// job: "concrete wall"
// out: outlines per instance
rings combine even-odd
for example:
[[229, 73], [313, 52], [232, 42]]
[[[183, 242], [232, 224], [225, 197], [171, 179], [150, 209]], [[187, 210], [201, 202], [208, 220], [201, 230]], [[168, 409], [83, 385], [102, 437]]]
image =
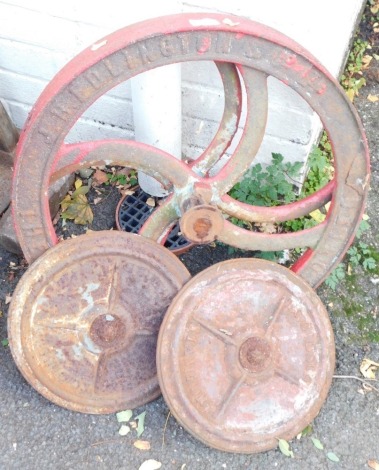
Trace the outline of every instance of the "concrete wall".
[[[0, 0], [0, 98], [5, 101], [17, 126], [22, 127], [32, 106], [47, 83], [64, 64], [85, 47], [114, 30], [142, 19], [180, 11], [222, 11], [246, 16], [276, 28], [299, 42], [311, 52], [336, 76], [342, 66], [355, 24], [362, 7], [363, 0], [319, 0], [315, 3], [302, 0], [273, 0], [269, 2], [238, 0], [196, 0], [192, 3], [173, 0], [127, 2], [115, 0], [104, 2], [69, 0], [62, 2], [42, 0]], [[217, 127], [223, 108], [223, 91], [221, 83], [213, 63], [182, 64], [182, 153], [188, 157], [196, 157], [209, 142]], [[305, 159], [320, 130], [319, 121], [306, 103], [287, 87], [274, 79], [270, 79], [269, 94], [269, 117], [267, 133], [258, 156], [260, 161], [269, 159], [272, 152], [281, 152], [288, 160], [297, 161]], [[70, 141], [116, 137], [134, 138], [134, 125], [130, 83], [126, 82], [98, 100], [78, 123], [69, 136]]]

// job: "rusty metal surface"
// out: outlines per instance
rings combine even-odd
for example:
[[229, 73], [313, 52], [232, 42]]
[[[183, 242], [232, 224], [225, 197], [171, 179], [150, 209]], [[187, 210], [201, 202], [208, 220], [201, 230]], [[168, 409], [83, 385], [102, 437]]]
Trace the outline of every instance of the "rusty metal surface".
[[174, 416], [194, 436], [208, 445], [224, 451], [246, 453], [259, 452], [277, 447], [279, 438], [290, 439], [305, 428], [318, 413], [326, 397], [331, 384], [335, 361], [333, 331], [325, 308], [313, 289], [298, 276], [286, 268], [267, 261], [254, 259], [238, 259], [217, 264], [199, 274], [183, 287], [167, 311], [159, 334], [157, 352], [158, 376], [163, 395]]
[[17, 365], [28, 382], [39, 392], [48, 399], [59, 405], [76, 411], [88, 413], [110, 413], [139, 406], [156, 398], [160, 393], [156, 372], [155, 358], [157, 335], [163, 316], [173, 297], [190, 276], [183, 264], [169, 251], [153, 242], [136, 235], [108, 231], [84, 235], [61, 243], [47, 252], [35, 262], [21, 279], [13, 296], [9, 312], [8, 327], [11, 351]]
[[[368, 149], [358, 116], [337, 81], [307, 52], [287, 37], [269, 28], [245, 19], [208, 13], [205, 22], [203, 15], [191, 13], [150, 20], [141, 25], [128, 27], [107, 37], [96, 50], [88, 48], [71, 61], [55, 78], [42, 94], [31, 114], [18, 146], [13, 189], [15, 225], [25, 257], [31, 262], [58, 241], [49, 216], [46, 189], [55, 170], [61, 175], [79, 167], [96, 163], [126, 164], [150, 174], [171, 189], [170, 196], [146, 223], [140, 233], [155, 240], [162, 240], [170, 225], [184, 215], [181, 209], [183, 199], [190, 198], [196, 184], [202, 184], [212, 195], [211, 204], [229, 214], [252, 221], [286, 220], [308, 213], [332, 200], [325, 224], [299, 233], [295, 236], [262, 234], [253, 235], [247, 230], [232, 231], [231, 223], [226, 223], [217, 239], [241, 248], [271, 250], [273, 242], [278, 249], [305, 246], [309, 248], [292, 269], [313, 286], [317, 286], [340, 261], [352, 240], [361, 219], [368, 189], [369, 171]], [[214, 177], [203, 176], [208, 168], [175, 162], [173, 157], [138, 143], [115, 141], [94, 142], [65, 146], [64, 138], [81, 114], [99, 97], [114, 86], [146, 70], [171, 63], [198, 60], [211, 60], [235, 65], [246, 90], [247, 104], [247, 118], [242, 136], [231, 158]], [[332, 143], [336, 170], [336, 181], [309, 198], [296, 204], [279, 208], [249, 208], [225, 195], [252, 162], [263, 138], [267, 112], [267, 76], [273, 76], [285, 83], [307, 101], [321, 119]], [[234, 131], [222, 128], [239, 108], [238, 97], [241, 84], [236, 83], [237, 90], [227, 107], [218, 136], [227, 135], [222, 152]], [[232, 75], [224, 74], [224, 84], [233, 83]], [[199, 160], [208, 162], [206, 153]]]

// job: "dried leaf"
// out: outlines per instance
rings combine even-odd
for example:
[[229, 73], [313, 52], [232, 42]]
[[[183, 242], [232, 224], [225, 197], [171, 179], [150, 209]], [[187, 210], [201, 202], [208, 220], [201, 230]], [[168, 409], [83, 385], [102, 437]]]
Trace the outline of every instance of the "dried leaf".
[[338, 462], [341, 460], [332, 452], [328, 452], [327, 454], [327, 458], [332, 461], [334, 462]]
[[102, 184], [107, 182], [109, 178], [105, 172], [97, 169], [93, 175], [93, 181], [99, 184]]
[[5, 298], [5, 303], [6, 305], [10, 303], [12, 299], [12, 296], [10, 295], [6, 295]]
[[90, 188], [88, 187], [90, 186], [81, 186], [75, 190], [72, 195], [71, 198], [74, 198], [79, 195], [84, 195], [88, 193]]
[[71, 203], [71, 197], [68, 193], [68, 196], [67, 194], [63, 200], [62, 200], [60, 204], [63, 212], [64, 211], [65, 211]]
[[103, 200], [102, 199], [101, 197], [96, 197], [98, 198], [94, 198], [93, 202], [95, 206], [96, 205], [100, 202]]
[[368, 460], [367, 464], [371, 469], [375, 470], [379, 470], [379, 465], [378, 461], [374, 460]]
[[144, 461], [141, 465], [138, 470], [156, 470], [160, 469], [162, 465], [161, 462], [157, 461], [153, 459], [149, 459], [149, 460]]
[[312, 437], [311, 438], [311, 439], [315, 447], [320, 450], [323, 450], [324, 448], [323, 444], [321, 443], [319, 439]]
[[369, 94], [367, 97], [367, 101], [368, 100], [371, 102], [375, 102], [379, 101], [379, 97], [376, 95]]
[[319, 209], [316, 209], [316, 210], [309, 213], [309, 214], [316, 222], [320, 223], [324, 221], [326, 217], [326, 215], [322, 213]]
[[137, 437], [139, 437], [143, 434], [144, 430], [144, 424], [146, 413], [146, 411], [144, 411], [135, 418], [137, 421], [138, 419], [137, 432]]
[[130, 427], [124, 424], [120, 427], [119, 431], [119, 435], [124, 436], [125, 436], [131, 431]]
[[277, 227], [274, 223], [268, 222], [266, 223], [261, 223], [260, 226], [260, 231], [265, 233], [272, 234], [277, 232]]
[[286, 456], [289, 457], [294, 458], [294, 454], [292, 450], [290, 450], [290, 448], [289, 444], [286, 440], [282, 439], [278, 439], [279, 444], [279, 448], [282, 453]]
[[151, 207], [155, 207], [156, 203], [155, 205], [155, 201], [154, 198], [149, 198], [146, 200], [146, 204]]
[[346, 90], [346, 93], [350, 101], [353, 102], [355, 94], [354, 90], [353, 89], [350, 89]]
[[62, 214], [63, 219], [73, 219], [76, 224], [84, 225], [92, 223], [93, 219], [93, 213], [91, 208], [85, 195], [79, 194], [74, 198], [72, 199], [66, 210]]
[[83, 183], [82, 180], [78, 179], [75, 181], [75, 188], [76, 190], [80, 188], [81, 187]]
[[371, 13], [375, 15], [376, 14], [379, 12], [379, 3], [377, 3], [373, 5], [370, 9]]
[[117, 421], [120, 423], [124, 422], [124, 423], [129, 421], [131, 418], [133, 414], [133, 411], [131, 410], [123, 410], [125, 411], [121, 411], [116, 414]]
[[360, 366], [360, 371], [365, 378], [371, 379], [375, 379], [375, 373], [376, 371], [379, 367], [379, 363], [377, 363], [367, 358], [364, 358]]
[[149, 441], [138, 440], [136, 441], [135, 441], [133, 445], [138, 449], [141, 450], [150, 450], [151, 446], [151, 445]]
[[362, 61], [363, 67], [361, 68], [365, 69], [369, 66], [371, 61], [373, 58], [373, 57], [367, 54], [364, 57], [363, 55]]
[[135, 190], [127, 189], [128, 190], [124, 190], [120, 193], [125, 196], [132, 195], [135, 193]]

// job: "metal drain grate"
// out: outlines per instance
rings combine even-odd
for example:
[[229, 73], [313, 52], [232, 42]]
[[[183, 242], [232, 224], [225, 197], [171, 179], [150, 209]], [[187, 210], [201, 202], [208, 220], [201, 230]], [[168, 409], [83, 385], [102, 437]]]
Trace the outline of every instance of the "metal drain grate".
[[[132, 233], [137, 233], [147, 219], [155, 209], [146, 203], [151, 196], [146, 193], [138, 186], [133, 194], [125, 196], [119, 203], [116, 214], [117, 229]], [[176, 223], [169, 234], [164, 246], [170, 250], [179, 254], [189, 249], [193, 245], [180, 234], [179, 224]]]

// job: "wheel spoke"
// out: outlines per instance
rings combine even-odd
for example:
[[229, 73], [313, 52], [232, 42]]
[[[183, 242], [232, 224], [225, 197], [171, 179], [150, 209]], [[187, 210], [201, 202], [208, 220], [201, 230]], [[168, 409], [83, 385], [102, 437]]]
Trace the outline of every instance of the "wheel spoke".
[[240, 202], [227, 195], [222, 196], [221, 200], [219, 201], [218, 206], [221, 210], [231, 216], [250, 222], [269, 222], [278, 223], [302, 217], [317, 209], [322, 207], [331, 200], [333, 191], [335, 187], [335, 181], [332, 180], [320, 190], [305, 198], [295, 202], [286, 205], [269, 207], [255, 206]]
[[259, 149], [264, 136], [266, 126], [268, 111], [268, 98], [267, 75], [254, 69], [239, 66], [238, 68], [244, 80], [246, 92], [246, 120], [242, 137], [235, 151], [230, 159], [215, 177], [211, 179], [220, 194], [225, 194], [238, 180], [245, 172], [249, 168]]
[[174, 221], [178, 219], [176, 199], [174, 195], [167, 197], [165, 202], [158, 207], [148, 218], [138, 233], [145, 237], [156, 241], [162, 244], [164, 244]]
[[229, 146], [238, 129], [238, 125], [240, 117], [242, 104], [242, 98], [241, 85], [237, 70], [234, 65], [220, 62], [215, 62], [223, 82], [225, 103], [223, 115], [217, 132], [209, 146], [202, 155], [198, 158], [190, 165], [194, 172], [204, 177], [210, 169], [220, 158]]
[[268, 234], [257, 232], [253, 232], [239, 227], [225, 220], [223, 232], [219, 235], [218, 240], [222, 242], [241, 249], [248, 250], [271, 251], [280, 251], [286, 249], [290, 249], [298, 247], [315, 247], [322, 236], [327, 226], [326, 220], [315, 227], [297, 232], [281, 234]]
[[52, 170], [51, 182], [57, 181], [56, 180], [81, 168], [92, 166], [97, 166], [106, 164], [119, 165], [138, 169], [153, 177], [163, 184], [168, 186], [170, 183], [179, 188], [187, 186], [189, 176], [198, 181], [198, 178], [187, 165], [169, 154], [149, 145], [133, 141], [123, 140], [103, 140], [99, 141], [82, 142], [75, 144], [66, 144], [61, 147], [55, 158]]

